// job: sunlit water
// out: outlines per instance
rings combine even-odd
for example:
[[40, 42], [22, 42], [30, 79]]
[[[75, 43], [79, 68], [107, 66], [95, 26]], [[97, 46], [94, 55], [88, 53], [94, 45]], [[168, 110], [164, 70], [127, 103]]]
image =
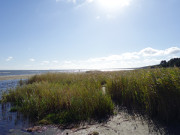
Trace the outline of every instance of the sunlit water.
[[108, 68], [106, 69], [74, 69], [58, 70], [0, 70], [0, 76], [5, 76], [20, 75], [26, 75], [37, 74], [41, 74], [51, 72], [51, 73], [58, 72], [60, 73], [61, 72], [65, 73], [63, 72], [70, 73], [68, 72], [73, 73], [79, 72], [94, 71], [114, 71], [129, 70], [134, 70], [130, 68], [129, 69], [127, 68]]

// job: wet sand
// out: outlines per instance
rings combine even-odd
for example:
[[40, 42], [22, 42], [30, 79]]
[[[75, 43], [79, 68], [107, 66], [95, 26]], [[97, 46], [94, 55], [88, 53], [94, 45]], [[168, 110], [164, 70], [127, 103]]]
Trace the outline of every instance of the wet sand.
[[27, 79], [33, 76], [33, 74], [29, 75], [19, 75], [5, 76], [0, 76], [0, 80], [10, 80], [23, 79]]
[[21, 131], [23, 130], [11, 130], [9, 135], [19, 134], [24, 135], [33, 135], [31, 134], [38, 135], [45, 135], [43, 134], [50, 135], [96, 135], [94, 134], [101, 135], [149, 135], [149, 134], [153, 135], [157, 135], [166, 134], [166, 132], [163, 127], [157, 128], [153, 122], [143, 118], [143, 117], [135, 115], [136, 116], [133, 116], [129, 114], [122, 110], [117, 115], [113, 116], [106, 121], [106, 122], [90, 124], [85, 124], [81, 126], [76, 128], [64, 129], [59, 128], [55, 126], [36, 126], [37, 129], [41, 129], [34, 132], [24, 132], [27, 130]]

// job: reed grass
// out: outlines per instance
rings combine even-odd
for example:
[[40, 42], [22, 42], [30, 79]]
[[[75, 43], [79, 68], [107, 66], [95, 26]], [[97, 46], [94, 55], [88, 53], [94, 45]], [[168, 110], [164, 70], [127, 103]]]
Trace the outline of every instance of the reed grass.
[[171, 122], [180, 120], [180, 69], [178, 68], [160, 68], [162, 69], [158, 68], [156, 69], [140, 70], [136, 70], [129, 72], [124, 72], [119, 75], [114, 79], [109, 81], [107, 86], [113, 100], [117, 103], [132, 109], [138, 109], [145, 110], [150, 116], [154, 118], [158, 118], [158, 119], [168, 123]]
[[[35, 75], [25, 82], [25, 84], [14, 89], [9, 90], [8, 92], [3, 94], [2, 99], [2, 103], [11, 102], [20, 111], [28, 116], [37, 120], [44, 121], [47, 123], [69, 123], [82, 121], [92, 119], [103, 118], [113, 114], [114, 104], [117, 104], [132, 109], [137, 110], [137, 109], [146, 111], [151, 117], [156, 118], [165, 122], [171, 122], [180, 120], [180, 68], [170, 68], [162, 69], [156, 68], [158, 69], [145, 69], [128, 71], [108, 72], [71, 73], [49, 73], [41, 75]], [[102, 87], [106, 87], [106, 94], [102, 94]]]
[[93, 76], [85, 74], [53, 74], [49, 73], [47, 74], [34, 76], [26, 82], [26, 84], [16, 88], [17, 89], [11, 89], [8, 93], [3, 95], [2, 102], [10, 102], [17, 106], [21, 112], [27, 115], [31, 118], [42, 121], [47, 121], [50, 123], [56, 123], [65, 124], [73, 122], [77, 122], [92, 119], [96, 119], [103, 118], [113, 113], [114, 104], [113, 104], [110, 95], [104, 95], [101, 90], [101, 85], [99, 81]]

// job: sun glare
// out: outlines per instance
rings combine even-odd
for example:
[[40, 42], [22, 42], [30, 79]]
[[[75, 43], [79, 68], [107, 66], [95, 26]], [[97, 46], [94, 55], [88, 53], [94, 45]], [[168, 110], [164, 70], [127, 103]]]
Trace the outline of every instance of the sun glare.
[[119, 10], [123, 8], [124, 7], [129, 6], [131, 0], [97, 0], [99, 6], [102, 8], [111, 12]]

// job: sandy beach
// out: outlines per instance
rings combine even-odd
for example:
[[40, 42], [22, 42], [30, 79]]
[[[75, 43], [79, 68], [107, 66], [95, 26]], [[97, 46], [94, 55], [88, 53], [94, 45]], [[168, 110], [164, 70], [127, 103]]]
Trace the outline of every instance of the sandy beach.
[[5, 76], [0, 76], [0, 80], [9, 80], [22, 79], [27, 79], [33, 76], [32, 74], [30, 75], [19, 75]]
[[[34, 129], [33, 134], [36, 135], [45, 135], [43, 134], [52, 135], [96, 135], [94, 134], [101, 135], [131, 135], [129, 134], [138, 135], [150, 135], [148, 134], [157, 135], [166, 134], [166, 131], [162, 128], [164, 127], [158, 127], [160, 128], [155, 127], [155, 124], [151, 121], [149, 121], [143, 117], [137, 115], [133, 115], [135, 116], [129, 114], [123, 110], [121, 110], [118, 114], [114, 116], [109, 118], [106, 122], [90, 124], [82, 124], [81, 126], [72, 128], [62, 129], [60, 127], [51, 125], [47, 126], [36, 126], [31, 129]], [[13, 129], [11, 130], [10, 131], [10, 135], [17, 134], [26, 135], [30, 135], [33, 133], [31, 132], [24, 132], [28, 129], [24, 129], [24, 131], [17, 129]]]

